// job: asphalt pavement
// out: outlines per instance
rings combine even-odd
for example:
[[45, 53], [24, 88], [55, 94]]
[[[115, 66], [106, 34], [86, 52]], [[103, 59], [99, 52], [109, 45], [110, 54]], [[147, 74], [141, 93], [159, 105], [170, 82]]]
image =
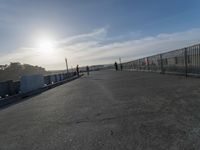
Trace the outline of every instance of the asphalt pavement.
[[188, 78], [172, 75], [162, 75], [157, 73], [117, 71], [100, 71], [93, 72], [88, 76], [86, 75], [80, 78], [47, 91], [5, 108], [0, 109], [0, 150], [180, 150], [200, 149], [200, 79], [196, 78]]

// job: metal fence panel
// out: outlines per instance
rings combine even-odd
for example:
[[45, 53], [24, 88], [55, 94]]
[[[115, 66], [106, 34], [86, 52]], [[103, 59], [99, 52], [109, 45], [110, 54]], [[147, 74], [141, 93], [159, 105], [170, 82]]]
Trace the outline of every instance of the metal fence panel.
[[123, 64], [125, 70], [146, 70], [155, 72], [172, 73], [185, 74], [185, 75], [189, 74], [200, 75], [200, 44], [199, 44], [188, 47], [160, 54], [143, 58], [138, 59], [130, 62], [124, 63]]

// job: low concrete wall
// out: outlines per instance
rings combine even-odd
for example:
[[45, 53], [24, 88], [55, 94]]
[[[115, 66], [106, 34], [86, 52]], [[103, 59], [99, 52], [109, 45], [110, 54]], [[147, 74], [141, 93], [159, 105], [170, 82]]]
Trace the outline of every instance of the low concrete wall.
[[0, 96], [4, 98], [5, 97], [7, 97], [5, 96], [10, 94], [9, 88], [10, 82], [13, 82], [11, 81], [7, 81], [5, 82], [1, 82], [0, 85]]
[[72, 76], [72, 77], [56, 83], [55, 84], [51, 84], [35, 90], [30, 92], [23, 93], [19, 93], [19, 94], [4, 98], [5, 99], [0, 100], [0, 107], [3, 107], [13, 103], [15, 103], [22, 100], [27, 97], [35, 95], [45, 91], [56, 87], [65, 83], [69, 82], [78, 78], [77, 76]]
[[61, 81], [64, 80], [64, 76], [65, 75], [61, 74]]
[[44, 84], [47, 85], [51, 84], [51, 76], [49, 74], [48, 76], [44, 76]]
[[51, 83], [56, 83], [56, 79], [55, 75], [51, 75], [50, 80], [51, 78]]
[[13, 82], [12, 80], [8, 80], [10, 81], [0, 82], [0, 97], [2, 98], [6, 98], [4, 97], [9, 96], [19, 93], [20, 82], [19, 81], [17, 82]]
[[20, 81], [15, 81], [17, 82], [12, 82], [11, 86], [10, 87], [10, 95], [14, 95], [19, 93], [20, 89]]
[[56, 74], [45, 76], [39, 75], [35, 75], [23, 76], [21, 79], [21, 83], [20, 81], [14, 82], [12, 80], [3, 82], [0, 82], [0, 99], [11, 96], [15, 95], [22, 92], [23, 93], [29, 92], [30, 91], [35, 90], [39, 88], [48, 86], [49, 85], [56, 84], [59, 82], [63, 82], [61, 81], [67, 80], [71, 78], [76, 77], [76, 75], [73, 71], [72, 73], [70, 72], [71, 73]]
[[44, 85], [44, 79], [43, 75], [41, 75], [37, 74], [39, 75], [30, 75], [22, 76], [20, 81], [21, 85], [20, 83], [20, 89], [22, 93], [24, 93], [32, 91], [43, 87]]
[[60, 81], [60, 77], [58, 73], [56, 76], [56, 81], [59, 82]]

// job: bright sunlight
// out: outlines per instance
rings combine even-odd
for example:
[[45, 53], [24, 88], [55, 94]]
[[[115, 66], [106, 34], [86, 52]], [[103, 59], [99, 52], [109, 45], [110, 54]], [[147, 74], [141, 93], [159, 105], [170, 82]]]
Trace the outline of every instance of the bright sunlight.
[[47, 37], [40, 37], [37, 41], [36, 43], [38, 51], [40, 54], [46, 55], [54, 53], [55, 49], [54, 50], [55, 46], [55, 43], [51, 38]]

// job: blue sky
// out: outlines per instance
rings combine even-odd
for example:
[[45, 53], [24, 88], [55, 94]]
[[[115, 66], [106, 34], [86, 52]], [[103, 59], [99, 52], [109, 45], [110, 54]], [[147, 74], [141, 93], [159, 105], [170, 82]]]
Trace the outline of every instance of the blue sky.
[[[33, 0], [0, 0], [0, 64], [18, 61], [25, 63], [42, 66], [48, 69], [65, 69], [64, 57], [67, 57], [71, 66], [75, 66], [76, 64], [85, 65], [108, 63], [112, 63], [120, 57], [125, 61], [128, 61], [136, 58], [150, 55], [165, 51], [171, 50], [200, 42], [200, 0]], [[36, 45], [41, 45], [36, 41], [45, 37], [53, 46], [52, 50], [48, 52], [49, 45], [47, 43], [47, 50], [43, 50]]]

